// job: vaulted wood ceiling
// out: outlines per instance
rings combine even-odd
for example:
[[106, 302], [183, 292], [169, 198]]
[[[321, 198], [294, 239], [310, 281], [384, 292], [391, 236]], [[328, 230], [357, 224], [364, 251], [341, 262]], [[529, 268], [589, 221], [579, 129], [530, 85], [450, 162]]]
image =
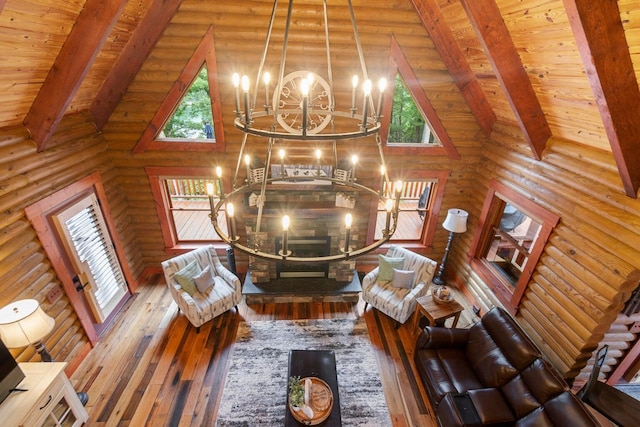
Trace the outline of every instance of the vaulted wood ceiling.
[[[612, 152], [619, 172], [624, 193], [636, 198], [640, 184], [640, 92], [638, 85], [640, 58], [636, 46], [629, 50], [628, 35], [640, 31], [640, 19], [635, 1], [551, 0], [542, 1], [522, 0], [396, 0], [381, 2], [354, 0], [353, 4], [366, 55], [373, 58], [371, 69], [383, 73], [392, 33], [413, 59], [433, 44], [440, 58], [424, 58], [413, 64], [418, 78], [438, 84], [438, 78], [453, 81], [482, 133], [489, 138], [496, 123], [517, 123], [535, 159], [541, 159], [550, 136]], [[217, 55], [220, 85], [228, 85], [227, 75], [243, 64], [257, 64], [273, 1], [269, 0], [204, 2], [193, 0], [75, 0], [60, 2], [45, 0], [0, 0], [0, 128], [24, 124], [41, 151], [50, 146], [52, 135], [64, 115], [89, 111], [98, 130], [108, 129], [123, 96], [140, 97], [140, 102], [160, 106], [157, 93], [132, 93], [132, 82], [145, 78], [145, 73], [163, 73], [174, 78], [210, 25], [213, 29], [215, 46], [225, 55]], [[302, 15], [294, 25], [308, 32], [321, 25], [322, 0], [296, 0], [296, 11]], [[349, 18], [343, 14], [331, 27], [334, 50], [350, 44]], [[220, 91], [223, 111], [231, 112], [233, 101], [224, 97], [230, 91]], [[413, 44], [417, 23], [425, 34], [422, 46]], [[313, 38], [305, 41], [309, 59], [313, 57]], [[153, 68], [154, 58], [169, 54], [159, 68]], [[328, 0], [329, 7], [344, 1]], [[169, 87], [157, 89], [167, 93]]]

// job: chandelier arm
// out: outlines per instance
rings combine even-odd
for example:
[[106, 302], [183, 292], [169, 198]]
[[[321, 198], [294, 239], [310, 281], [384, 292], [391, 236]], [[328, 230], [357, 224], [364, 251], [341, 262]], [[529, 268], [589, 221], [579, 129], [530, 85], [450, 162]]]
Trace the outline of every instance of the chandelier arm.
[[258, 201], [258, 212], [256, 224], [256, 228], [255, 232], [256, 234], [260, 232], [262, 215], [263, 211], [264, 204], [267, 184], [268, 180], [266, 178], [267, 173], [270, 169], [271, 156], [272, 152], [272, 148], [274, 139], [270, 137], [268, 141], [267, 155], [265, 169], [265, 177], [262, 182], [261, 188], [260, 197]]
[[[280, 64], [279, 75], [276, 88], [278, 92], [282, 90], [283, 85], [285, 68], [286, 60], [286, 56], [290, 26], [292, 12], [293, 0], [289, 0], [284, 36], [283, 41], [283, 46]], [[273, 120], [274, 124], [276, 123], [280, 108], [279, 107], [279, 103], [274, 102], [273, 111]]]
[[[260, 79], [263, 75], [264, 64], [265, 64], [272, 32], [273, 27], [277, 10], [278, 0], [274, 0], [274, 3], [266, 37], [262, 55], [259, 64], [258, 72], [256, 76], [255, 91], [254, 89], [253, 100], [252, 104], [255, 111], [256, 101], [257, 103], [258, 90]], [[268, 104], [269, 100], [265, 100], [266, 104]]]
[[[236, 188], [237, 181], [241, 163], [242, 161], [244, 151], [247, 140], [249, 134], [245, 133], [243, 133], [243, 137], [240, 149], [236, 166], [232, 184], [232, 188]], [[249, 179], [249, 177], [246, 178]]]
[[327, 0], [324, 0], [323, 5], [324, 17], [325, 35], [325, 39], [327, 59], [327, 74], [329, 82], [330, 91], [331, 91], [330, 98], [330, 109], [333, 110], [335, 105], [335, 100], [333, 90], [333, 83], [332, 68], [330, 51], [329, 34], [328, 21], [327, 4]]
[[356, 45], [364, 80], [367, 81], [368, 77], [365, 60], [357, 28], [355, 17], [351, 0], [348, 0], [348, 5], [354, 33]]

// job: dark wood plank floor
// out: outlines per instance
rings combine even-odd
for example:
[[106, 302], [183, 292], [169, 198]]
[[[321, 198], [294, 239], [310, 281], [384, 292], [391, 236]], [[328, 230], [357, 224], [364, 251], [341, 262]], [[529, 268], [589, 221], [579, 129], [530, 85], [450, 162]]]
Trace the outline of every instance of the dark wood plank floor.
[[[394, 321], [370, 307], [363, 313], [364, 303], [295, 303], [252, 305], [240, 304], [237, 311], [232, 310], [203, 325], [199, 334], [178, 311], [168, 292], [162, 276], [156, 276], [147, 284], [143, 285], [127, 304], [114, 324], [70, 378], [76, 390], [89, 392], [90, 399], [87, 408], [90, 419], [87, 426], [214, 426], [227, 371], [227, 365], [239, 322], [271, 319], [282, 320], [365, 317], [378, 365], [393, 426], [435, 426], [430, 407], [413, 366], [413, 348], [418, 332], [411, 330], [411, 320], [396, 330]], [[472, 320], [463, 312], [461, 327]]]

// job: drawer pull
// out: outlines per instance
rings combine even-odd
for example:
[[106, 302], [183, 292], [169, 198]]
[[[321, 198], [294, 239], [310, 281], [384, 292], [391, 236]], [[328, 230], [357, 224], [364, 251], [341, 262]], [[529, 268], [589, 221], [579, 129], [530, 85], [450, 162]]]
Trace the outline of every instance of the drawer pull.
[[41, 410], [45, 408], [50, 403], [52, 399], [52, 395], [49, 395], [49, 397], [47, 401], [44, 405], [39, 408], [39, 410]]

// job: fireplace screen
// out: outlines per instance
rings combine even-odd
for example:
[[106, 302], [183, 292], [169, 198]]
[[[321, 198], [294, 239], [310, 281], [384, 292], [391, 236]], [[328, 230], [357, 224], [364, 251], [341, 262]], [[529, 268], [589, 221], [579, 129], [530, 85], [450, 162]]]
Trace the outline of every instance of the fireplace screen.
[[[289, 238], [288, 243], [288, 250], [293, 253], [289, 256], [296, 257], [306, 257], [305, 258], [330, 255], [330, 236], [324, 237]], [[307, 277], [320, 278], [324, 278], [328, 277], [329, 263], [314, 263], [288, 262], [278, 262], [276, 269], [278, 278], [302, 278]], [[276, 251], [282, 250], [282, 237], [276, 238]]]

